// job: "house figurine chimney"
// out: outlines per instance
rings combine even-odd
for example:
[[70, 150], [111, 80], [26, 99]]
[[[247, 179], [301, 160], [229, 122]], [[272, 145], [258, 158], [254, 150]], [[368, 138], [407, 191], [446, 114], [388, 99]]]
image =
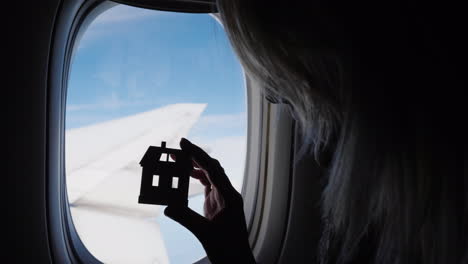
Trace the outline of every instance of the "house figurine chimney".
[[162, 141], [160, 147], [150, 146], [147, 150], [140, 162], [142, 169], [142, 174], [140, 192], [138, 203], [149, 204], [166, 205], [175, 204], [188, 206], [188, 192], [190, 175], [193, 169], [191, 159], [184, 151], [177, 149], [166, 148], [166, 142]]

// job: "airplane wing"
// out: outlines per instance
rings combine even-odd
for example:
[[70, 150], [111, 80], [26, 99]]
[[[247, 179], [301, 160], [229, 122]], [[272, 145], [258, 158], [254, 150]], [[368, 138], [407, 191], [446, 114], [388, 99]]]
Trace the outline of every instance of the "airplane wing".
[[[68, 197], [73, 221], [80, 238], [91, 253], [104, 263], [169, 263], [166, 247], [157, 219], [161, 206], [138, 204], [138, 200], [142, 170], [139, 163], [149, 145], [160, 146], [161, 141], [166, 141], [168, 147], [177, 148], [181, 137], [187, 136], [192, 126], [196, 123], [206, 106], [205, 104], [175, 104], [127, 117], [81, 128], [66, 130], [66, 176]], [[203, 186], [197, 181], [190, 181], [189, 196], [203, 192]]]
[[[162, 141], [166, 141], [168, 147], [177, 148], [181, 137], [187, 136], [191, 128], [196, 122], [205, 108], [206, 104], [174, 104], [135, 115], [80, 128], [66, 130], [66, 176], [68, 197], [70, 206], [97, 206], [104, 210], [112, 210], [120, 213], [132, 215], [155, 215], [152, 206], [137, 204], [138, 199], [141, 175], [141, 169], [139, 162], [149, 145], [159, 146]], [[191, 181], [189, 195], [193, 195], [203, 192], [203, 186], [196, 181]]]

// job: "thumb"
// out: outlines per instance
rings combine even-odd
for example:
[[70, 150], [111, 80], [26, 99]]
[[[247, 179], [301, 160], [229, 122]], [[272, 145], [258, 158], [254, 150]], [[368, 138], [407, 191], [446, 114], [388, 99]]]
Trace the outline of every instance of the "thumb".
[[164, 214], [168, 217], [177, 222], [186, 228], [190, 231], [200, 240], [202, 240], [203, 235], [206, 234], [207, 229], [209, 224], [208, 220], [199, 214], [187, 207], [183, 206], [169, 206], [164, 210]]

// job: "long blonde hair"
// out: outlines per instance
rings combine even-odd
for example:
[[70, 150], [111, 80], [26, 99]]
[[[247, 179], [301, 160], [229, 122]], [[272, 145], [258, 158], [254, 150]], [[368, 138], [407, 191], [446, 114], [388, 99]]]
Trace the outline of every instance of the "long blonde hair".
[[[330, 256], [337, 262], [344, 263], [352, 261], [363, 248], [358, 246], [366, 239], [376, 246], [369, 260], [380, 263], [458, 263], [467, 258], [467, 198], [466, 175], [459, 171], [460, 163], [454, 151], [457, 143], [439, 121], [452, 116], [450, 108], [441, 107], [440, 103], [450, 98], [452, 90], [460, 86], [460, 81], [442, 53], [436, 34], [429, 34], [419, 27], [426, 22], [416, 15], [414, 21], [403, 5], [385, 6], [373, 3], [371, 13], [361, 1], [312, 1], [306, 5], [301, 1], [274, 2], [249, 0], [218, 0], [220, 15], [231, 42], [247, 73], [261, 83], [267, 95], [280, 98], [289, 102], [302, 129], [303, 135], [318, 157], [328, 150], [333, 153], [327, 184], [323, 192], [324, 235], [322, 241], [325, 251], [320, 260], [326, 263]], [[431, 91], [443, 87], [444, 93]]]

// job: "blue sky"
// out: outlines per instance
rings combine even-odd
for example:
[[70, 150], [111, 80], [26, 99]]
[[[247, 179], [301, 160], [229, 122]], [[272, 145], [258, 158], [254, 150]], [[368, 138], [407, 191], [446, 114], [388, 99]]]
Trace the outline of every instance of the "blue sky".
[[[77, 47], [72, 65], [68, 89], [67, 108], [67, 129], [80, 127], [153, 109], [164, 105], [178, 103], [206, 103], [207, 107], [200, 123], [212, 123], [221, 119], [242, 121], [245, 113], [245, 94], [243, 72], [220, 24], [211, 16], [204, 14], [183, 14], [148, 10], [119, 5], [100, 15], [89, 27]], [[230, 126], [229, 133], [243, 133], [241, 126], [233, 127], [225, 122], [219, 126]]]

